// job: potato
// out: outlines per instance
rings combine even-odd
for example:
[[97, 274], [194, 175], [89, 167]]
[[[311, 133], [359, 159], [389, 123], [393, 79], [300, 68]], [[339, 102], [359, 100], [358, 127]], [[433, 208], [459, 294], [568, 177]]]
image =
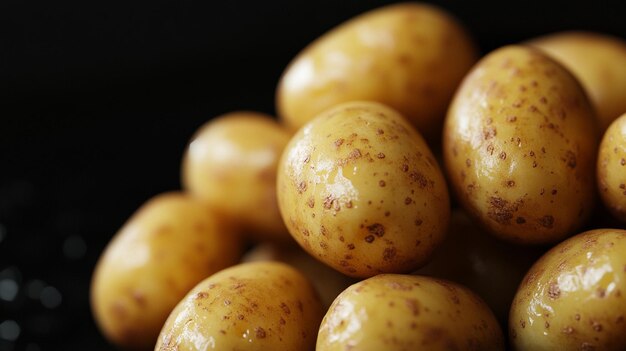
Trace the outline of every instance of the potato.
[[561, 63], [573, 73], [580, 81], [588, 94], [598, 113], [599, 125], [603, 131], [610, 125], [612, 121], [626, 111], [626, 40], [598, 33], [588, 32], [561, 32], [532, 40], [529, 44], [542, 50]]
[[626, 350], [626, 294], [626, 245], [626, 231], [615, 229], [599, 229], [585, 232], [562, 242], [547, 253], [533, 266], [526, 276], [517, 293], [512, 306], [509, 323], [511, 342], [515, 350]]
[[522, 279], [531, 266], [544, 252], [543, 248], [516, 246], [499, 240], [490, 235], [480, 228], [461, 210], [453, 210], [448, 233], [443, 243], [435, 252], [431, 261], [424, 267], [418, 270], [412, 274], [432, 276], [456, 282], [467, 287], [476, 293], [486, 302], [502, 325], [506, 325], [512, 300]]
[[381, 104], [369, 102], [354, 102], [340, 105], [321, 114], [303, 128], [291, 139], [280, 160], [277, 181], [279, 207], [290, 233], [307, 252], [339, 271], [352, 277], [368, 277], [381, 273], [409, 272], [426, 263], [435, 247], [443, 240], [449, 217], [449, 196], [443, 176], [431, 152], [419, 134], [396, 112]]
[[100, 258], [94, 273], [91, 288], [91, 305], [96, 320], [103, 334], [112, 342], [122, 347], [143, 350], [153, 348], [162, 326], [171, 310], [190, 289], [207, 276], [237, 262], [242, 250], [238, 237], [205, 205], [185, 195], [178, 193], [169, 193], [155, 197], [139, 209], [113, 238]]
[[314, 350], [317, 331], [324, 312], [312, 285], [300, 272], [285, 264], [273, 262], [257, 262], [237, 265], [217, 273], [203, 281], [190, 291], [171, 313], [161, 332], [155, 351], [184, 351], [213, 349], [222, 350], [273, 350], [296, 351]]
[[289, 65], [280, 81], [277, 91], [277, 109], [282, 120], [294, 130], [302, 126], [324, 110], [338, 104], [355, 100], [368, 100], [380, 102], [397, 110], [412, 122], [428, 141], [440, 141], [440, 133], [447, 106], [458, 84], [477, 58], [477, 50], [464, 28], [445, 11], [431, 5], [415, 3], [403, 3], [380, 8], [357, 17], [341, 25], [318, 39], [302, 51]]
[[599, 190], [602, 200], [613, 216], [623, 222], [626, 222], [626, 113], [611, 124], [605, 133], [599, 148], [597, 166], [597, 178]]
[[316, 351], [373, 350], [399, 351], [428, 350], [504, 350], [504, 342], [502, 332], [494, 316], [482, 300], [469, 290], [459, 285], [442, 280], [426, 277], [390, 274], [383, 274], [368, 279], [353, 285], [339, 295], [325, 316], [319, 331]]
[[291, 135], [269, 116], [254, 112], [233, 112], [207, 122], [194, 136], [184, 157], [182, 175], [184, 188], [194, 195], [210, 204], [218, 211], [242, 225], [245, 232], [256, 240], [286, 240], [290, 238], [279, 213], [276, 198], [276, 171], [278, 160]]
[[578, 230], [592, 211], [595, 191], [594, 168], [598, 139], [593, 110], [579, 83], [567, 70], [537, 50], [519, 46], [511, 46], [498, 49], [481, 60], [468, 75], [455, 95], [447, 117], [444, 129], [444, 158], [449, 179], [462, 206], [493, 234], [508, 241], [525, 244], [551, 243], [561, 240]]
[[283, 262], [288, 264], [302, 272], [312, 283], [319, 294], [324, 309], [327, 309], [338, 295], [349, 286], [357, 281], [348, 277], [327, 266], [314, 258], [304, 251], [297, 245], [278, 245], [271, 243], [265, 243], [255, 247], [243, 257], [242, 262], [274, 261]]

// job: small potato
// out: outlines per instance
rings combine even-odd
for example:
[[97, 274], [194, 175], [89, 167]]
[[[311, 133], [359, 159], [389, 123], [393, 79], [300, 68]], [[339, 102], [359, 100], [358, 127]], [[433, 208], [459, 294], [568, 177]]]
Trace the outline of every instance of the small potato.
[[295, 244], [291, 245], [278, 245], [271, 243], [259, 244], [243, 257], [242, 262], [275, 261], [286, 263], [301, 271], [313, 284], [320, 296], [321, 301], [325, 311], [340, 293], [357, 280], [346, 276], [329, 267], [312, 257]]
[[316, 351], [333, 351], [356, 350], [362, 351], [467, 350], [504, 350], [504, 339], [500, 328], [494, 316], [482, 300], [469, 290], [457, 284], [434, 278], [403, 275], [386, 274], [373, 277], [353, 285], [340, 294], [326, 314], [319, 331]]
[[307, 252], [339, 271], [352, 277], [368, 277], [381, 273], [394, 273], [409, 272], [425, 264], [444, 237], [449, 217], [449, 196], [444, 178], [426, 143], [407, 121], [395, 111], [381, 104], [368, 102], [354, 102], [340, 105], [323, 113], [300, 130], [291, 140], [280, 161], [277, 182], [279, 207], [290, 233]]
[[599, 126], [603, 132], [610, 125], [612, 121], [626, 111], [626, 40], [599, 33], [585, 32], [561, 32], [532, 40], [529, 44], [542, 50], [561, 63], [573, 73], [580, 81], [588, 94], [598, 113]]
[[206, 279], [193, 288], [171, 313], [159, 336], [155, 351], [198, 351], [212, 349], [218, 350], [299, 351], [314, 350], [317, 331], [323, 315], [323, 309], [312, 285], [300, 272], [285, 264], [273, 262], [256, 262], [242, 264], [223, 270]]
[[426, 275], [449, 280], [464, 285], [476, 293], [484, 300], [494, 313], [501, 325], [506, 326], [512, 301], [519, 285], [527, 271], [538, 258], [545, 252], [543, 248], [517, 246], [499, 240], [490, 235], [473, 223], [465, 213], [459, 210], [452, 211], [449, 230], [445, 240], [435, 252], [431, 261], [424, 267], [413, 273], [419, 275]]
[[595, 190], [595, 161], [598, 137], [593, 109], [578, 81], [563, 67], [536, 49], [519, 46], [508, 46], [494, 51], [481, 60], [464, 80], [450, 107], [444, 129], [444, 158], [449, 179], [462, 206], [491, 233], [510, 242], [525, 244], [543, 244], [557, 242], [572, 234], [581, 227], [593, 209]]
[[597, 167], [597, 179], [600, 193], [602, 200], [613, 216], [623, 222], [626, 222], [626, 113], [612, 123], [605, 133], [599, 148]]
[[171, 193], [155, 197], [139, 209], [113, 238], [100, 258], [94, 273], [91, 286], [91, 305], [96, 320], [101, 330], [108, 340], [121, 347], [142, 350], [153, 349], [160, 330], [171, 310], [192, 287], [210, 274], [236, 263], [241, 255], [242, 248], [238, 237], [224, 225], [206, 205], [183, 194]]
[[585, 232], [569, 239], [556, 246], [543, 256], [530, 270], [519, 288], [511, 309], [509, 324], [511, 343], [515, 350], [626, 350], [626, 231], [615, 229], [599, 229]]
[[383, 7], [361, 15], [341, 25], [318, 39], [302, 51], [289, 65], [280, 81], [277, 92], [277, 109], [281, 118], [294, 130], [302, 126], [323, 111], [338, 104], [356, 100], [370, 100], [385, 104], [397, 110], [411, 122], [430, 143], [440, 140], [441, 130], [446, 109], [455, 90], [463, 77], [477, 59], [477, 49], [463, 27], [450, 14], [434, 6], [416, 3], [404, 3]]
[[278, 160], [291, 135], [267, 115], [253, 112], [235, 112], [217, 118], [206, 123], [193, 138], [184, 157], [182, 176], [184, 188], [192, 194], [205, 201], [218, 211], [242, 225], [245, 232], [256, 240], [286, 240], [290, 239], [279, 212], [276, 199], [276, 171]]

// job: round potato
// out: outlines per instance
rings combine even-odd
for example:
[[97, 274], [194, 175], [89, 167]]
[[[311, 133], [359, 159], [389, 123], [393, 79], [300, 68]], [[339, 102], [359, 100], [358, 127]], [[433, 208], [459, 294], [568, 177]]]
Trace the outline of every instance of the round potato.
[[324, 309], [327, 309], [338, 295], [349, 286], [357, 281], [340, 273], [317, 260], [304, 251], [297, 244], [289, 245], [279, 245], [272, 243], [265, 243], [257, 246], [250, 251], [243, 257], [242, 262], [273, 261], [277, 261], [287, 263], [302, 272], [312, 283], [319, 294]]
[[160, 334], [155, 351], [198, 351], [210, 349], [223, 350], [255, 350], [262, 351], [273, 350], [296, 351], [314, 350], [317, 331], [324, 312], [312, 284], [298, 271], [287, 265], [275, 262], [256, 262], [237, 265], [217, 273], [203, 281], [190, 291], [171, 313]]
[[515, 350], [626, 350], [626, 231], [614, 229], [598, 229], [579, 234], [559, 244], [543, 256], [531, 269], [526, 276], [517, 293], [511, 309], [509, 324], [511, 342]]
[[205, 201], [222, 214], [241, 224], [245, 233], [257, 240], [285, 240], [290, 239], [279, 212], [276, 199], [276, 171], [278, 160], [291, 135], [269, 116], [253, 112], [234, 112], [207, 122], [194, 136], [184, 157], [182, 177], [184, 188], [192, 194]]
[[518, 46], [509, 46], [494, 51], [479, 62], [466, 78], [457, 92], [449, 111], [444, 129], [444, 158], [449, 179], [462, 206], [494, 235], [514, 243], [535, 244], [556, 242], [574, 233], [590, 215], [594, 204], [595, 184], [594, 174], [598, 135], [596, 131], [594, 112], [580, 84], [566, 69], [536, 49]]
[[355, 277], [367, 277], [382, 273], [409, 272], [425, 264], [436, 246], [443, 240], [449, 217], [449, 196], [443, 176], [427, 145], [413, 127], [396, 112], [380, 103], [354, 102], [340, 105], [323, 113], [300, 130], [290, 141], [280, 161], [277, 182], [279, 207], [290, 233], [306, 251], [342, 273]]
[[626, 222], [626, 113], [612, 123], [606, 131], [599, 148], [597, 166], [597, 178], [600, 194], [605, 206], [609, 209], [613, 216], [623, 222]]
[[277, 91], [277, 111], [286, 124], [295, 130], [323, 111], [338, 104], [355, 100], [368, 100], [380, 102], [394, 108], [411, 121], [428, 141], [438, 141], [447, 106], [456, 88], [466, 73], [477, 59], [477, 51], [466, 31], [454, 18], [444, 11], [431, 5], [414, 3], [404, 3], [379, 8], [350, 20], [316, 40], [301, 52], [289, 65], [280, 81]]
[[373, 277], [353, 285], [339, 295], [325, 316], [319, 331], [316, 351], [333, 351], [356, 350], [364, 351], [463, 350], [504, 350], [504, 340], [501, 329], [491, 311], [479, 297], [464, 287], [447, 281], [426, 277], [388, 274]]
[[545, 252], [543, 248], [529, 247], [510, 244], [499, 240], [490, 235], [480, 228], [461, 210], [453, 210], [448, 233], [443, 243], [435, 252], [430, 262], [424, 267], [412, 274], [425, 275], [454, 281], [467, 287], [476, 293], [486, 302], [502, 325], [506, 326], [512, 301], [519, 285], [527, 271], [538, 258]]
[[96, 321], [104, 335], [112, 342], [125, 348], [144, 350], [153, 348], [160, 330], [171, 310], [190, 289], [207, 276], [236, 263], [240, 257], [242, 249], [239, 238], [203, 203], [180, 193], [170, 193], [155, 197], [139, 209], [120, 230], [109, 244], [100, 258], [94, 273], [91, 288], [91, 302]]
[[598, 113], [599, 125], [603, 131], [610, 125], [612, 121], [626, 111], [626, 42], [622, 39], [603, 34], [588, 32], [561, 32], [532, 40], [529, 44], [542, 50], [561, 63], [567, 68], [578, 78], [588, 94]]

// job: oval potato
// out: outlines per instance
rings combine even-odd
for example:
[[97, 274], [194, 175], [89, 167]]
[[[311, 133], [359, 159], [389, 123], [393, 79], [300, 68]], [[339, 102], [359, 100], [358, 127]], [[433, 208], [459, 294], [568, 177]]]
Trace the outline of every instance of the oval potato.
[[449, 14], [443, 10], [431, 5], [416, 3], [403, 3], [383, 7], [361, 15], [339, 26], [318, 39], [306, 48], [290, 63], [279, 83], [276, 96], [277, 109], [282, 120], [295, 131], [323, 111], [338, 104], [356, 100], [370, 100], [385, 104], [397, 110], [414, 124], [426, 139], [433, 142], [440, 140], [440, 133], [447, 106], [458, 84], [477, 58], [477, 49], [463, 27]]
[[127, 222], [109, 243], [98, 262], [91, 282], [91, 304], [95, 319], [104, 335], [113, 343], [121, 347], [142, 350], [153, 348], [160, 330], [168, 315], [181, 298], [195, 285], [210, 274], [236, 263], [240, 257], [242, 249], [239, 238], [217, 216], [213, 211], [201, 202], [180, 193], [169, 193], [155, 197], [142, 206]]
[[519, 288], [511, 309], [509, 324], [511, 343], [516, 350], [626, 350], [626, 231], [615, 229], [599, 229], [585, 232], [575, 236], [557, 245], [536, 262], [527, 274]]
[[494, 235], [512, 242], [526, 244], [542, 244], [556, 242], [574, 233], [588, 218], [593, 208], [595, 189], [594, 169], [598, 138], [593, 110], [580, 84], [566, 69], [536, 49], [518, 46], [508, 46], [494, 51], [481, 60], [468, 75], [457, 92], [449, 111], [444, 129], [444, 159], [449, 180], [462, 206]]
[[320, 328], [317, 343], [317, 351], [333, 351], [356, 350], [364, 351], [463, 350], [504, 350], [504, 339], [497, 321], [489, 309], [479, 297], [464, 287], [444, 280], [426, 277], [390, 274], [383, 274], [365, 280], [353, 285], [340, 294], [326, 314]]
[[245, 233], [256, 240], [286, 240], [290, 239], [279, 212], [276, 197], [276, 171], [279, 158], [291, 135], [269, 116], [261, 113], [240, 111], [224, 115], [210, 121], [200, 128], [190, 143], [183, 160], [182, 175], [183, 185], [190, 193], [206, 202], [222, 214], [242, 225]]
[[600, 145], [597, 164], [597, 177], [599, 192], [604, 203], [614, 217], [618, 219], [622, 222], [626, 222], [626, 113], [613, 122], [606, 131]]
[[279, 165], [277, 185], [279, 207], [290, 233], [307, 252], [344, 274], [355, 277], [367, 277], [386, 272], [409, 272], [426, 263], [435, 247], [443, 240], [449, 217], [449, 196], [444, 178], [426, 143], [407, 121], [395, 111], [381, 104], [369, 102], [354, 102], [340, 105], [323, 113], [300, 130], [292, 139], [286, 148]]
[[274, 262], [256, 262], [242, 264], [221, 271], [206, 279], [193, 288], [171, 313], [160, 334], [155, 351], [198, 351], [210, 349], [223, 350], [252, 350], [264, 351], [269, 350], [302, 351], [315, 349], [316, 334], [324, 312], [312, 284], [299, 272], [286, 264]]

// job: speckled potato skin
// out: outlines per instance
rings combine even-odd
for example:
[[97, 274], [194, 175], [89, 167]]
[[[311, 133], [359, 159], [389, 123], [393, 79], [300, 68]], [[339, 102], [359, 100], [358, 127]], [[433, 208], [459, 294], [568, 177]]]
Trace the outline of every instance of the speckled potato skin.
[[622, 39], [603, 34], [588, 32], [561, 32], [532, 40], [529, 44], [542, 50], [569, 69], [580, 81], [588, 94], [598, 113], [597, 117], [601, 130], [605, 130], [611, 123], [615, 119], [626, 111], [626, 42]]
[[597, 164], [597, 178], [599, 190], [603, 203], [609, 210], [614, 217], [623, 222], [626, 222], [626, 113], [614, 121], [606, 131], [600, 145]]
[[238, 237], [205, 205], [185, 195], [178, 193], [169, 193], [155, 197], [142, 206], [128, 221], [113, 238], [100, 258], [93, 275], [91, 287], [91, 305], [97, 323], [108, 340], [124, 348], [146, 350], [153, 348], [160, 330], [171, 310], [189, 290], [204, 278], [224, 268], [237, 263], [241, 255], [242, 248]]
[[243, 231], [254, 240], [291, 240], [280, 215], [276, 199], [276, 170], [278, 161], [283, 150], [292, 135], [269, 116], [261, 113], [240, 111], [224, 115], [210, 121], [200, 128], [190, 143], [183, 160], [182, 175], [183, 187], [192, 194], [205, 201], [218, 211], [243, 226]]
[[255, 262], [242, 264], [221, 271], [206, 279], [191, 290], [172, 312], [159, 336], [155, 351], [238, 350], [263, 351], [272, 350], [295, 351], [314, 350], [317, 331], [323, 315], [323, 309], [312, 285], [300, 272], [285, 264], [274, 262]]
[[519, 289], [512, 306], [509, 323], [511, 343], [515, 350], [626, 350], [626, 231], [615, 229], [598, 229], [579, 234], [559, 244], [543, 256], [529, 271]]
[[281, 118], [294, 130], [302, 126], [324, 110], [338, 104], [355, 100], [368, 100], [380, 102], [397, 110], [412, 122], [427, 140], [440, 140], [440, 133], [447, 106], [458, 84], [477, 59], [477, 51], [466, 31], [451, 15], [434, 6], [416, 3], [403, 3], [383, 7], [361, 15], [343, 24], [316, 40], [301, 52], [287, 68], [279, 84], [277, 92], [277, 109]]
[[378, 103], [354, 102], [340, 105], [323, 113], [304, 127], [293, 137], [282, 156], [279, 166], [277, 185], [280, 211], [291, 234], [301, 246], [313, 256], [344, 274], [355, 277], [368, 277], [381, 273], [397, 273], [410, 272], [426, 263], [435, 247], [443, 240], [449, 217], [449, 196], [443, 176], [426, 143], [407, 121], [395, 111]]
[[427, 265], [412, 274], [425, 275], [449, 280], [463, 285], [479, 295], [491, 309], [501, 325], [506, 326], [512, 301], [519, 285], [528, 270], [546, 250], [541, 247], [514, 245], [500, 240], [490, 235], [476, 224], [462, 211], [458, 209], [452, 212], [448, 233], [444, 241], [434, 254], [431, 260]]
[[391, 274], [382, 274], [355, 284], [340, 294], [326, 314], [320, 327], [317, 343], [317, 351], [333, 351], [356, 350], [361, 351], [466, 350], [504, 350], [504, 340], [501, 329], [491, 311], [479, 297], [464, 287], [444, 280], [426, 277]]
[[297, 244], [287, 245], [279, 245], [272, 243], [263, 243], [255, 247], [243, 256], [242, 262], [275, 261], [286, 263], [297, 269], [305, 275], [312, 283], [319, 295], [324, 310], [327, 310], [337, 296], [348, 287], [356, 282], [357, 280], [340, 273], [317, 260], [300, 248]]
[[598, 137], [593, 110], [579, 83], [567, 70], [537, 50], [529, 47], [509, 46], [492, 52], [479, 62], [465, 79], [457, 93], [449, 110], [444, 129], [444, 157], [448, 178], [462, 206], [494, 235], [512, 242], [524, 244], [539, 244], [556, 242], [574, 233], [584, 223], [593, 208], [595, 189], [595, 161]]

